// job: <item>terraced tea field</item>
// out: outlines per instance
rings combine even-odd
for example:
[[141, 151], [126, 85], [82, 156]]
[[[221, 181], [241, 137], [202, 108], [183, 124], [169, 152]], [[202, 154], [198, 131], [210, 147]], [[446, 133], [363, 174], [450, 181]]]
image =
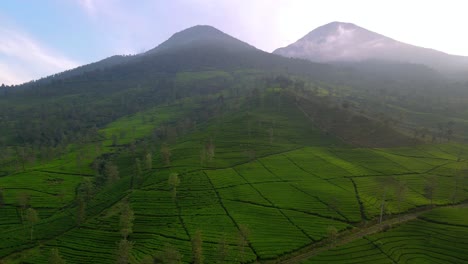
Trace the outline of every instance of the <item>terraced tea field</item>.
[[[266, 107], [248, 111], [233, 112], [200, 125], [190, 133], [183, 134], [169, 144], [171, 162], [164, 161], [161, 142], [140, 145], [136, 151], [113, 144], [112, 135], [121, 134], [120, 144], [130, 144], [136, 140], [142, 141], [153, 133], [152, 127], [170, 120], [177, 120], [177, 111], [171, 116], [160, 109], [118, 120], [100, 131], [105, 138], [102, 142], [103, 149], [94, 154], [91, 143], [82, 147], [90, 153], [83, 161], [89, 166], [82, 173], [76, 165], [76, 151], [72, 150], [65, 156], [48, 164], [30, 167], [27, 171], [0, 178], [5, 204], [0, 209], [0, 256], [6, 263], [45, 263], [51, 248], [57, 248], [68, 263], [114, 263], [119, 239], [120, 211], [126, 201], [134, 211], [133, 233], [127, 238], [133, 243], [131, 263], [138, 263], [148, 256], [160, 256], [175, 248], [185, 264], [191, 262], [191, 242], [198, 230], [202, 234], [205, 263], [215, 263], [223, 254], [225, 262], [249, 262], [275, 260], [329, 239], [342, 232], [349, 232], [379, 218], [381, 213], [384, 220], [432, 204], [436, 206], [462, 202], [468, 200], [467, 178], [462, 175], [466, 162], [468, 146], [454, 144], [428, 145], [411, 148], [376, 149], [353, 148], [313, 127], [298, 109], [286, 106], [280, 111]], [[459, 263], [466, 261], [467, 233], [465, 212], [441, 208], [422, 215], [419, 219], [401, 225], [383, 233], [372, 235], [314, 256], [308, 263], [354, 262], [397, 263], [420, 261]], [[85, 221], [77, 225], [79, 202], [76, 198], [77, 188], [86, 180], [93, 179], [90, 162], [106, 152], [119, 167], [120, 180], [96, 193], [85, 207]], [[21, 215], [26, 206], [35, 208], [40, 216], [33, 239], [28, 236], [30, 225]], [[138, 177], [133, 161], [138, 158], [144, 162], [148, 151], [152, 152], [151, 167], [144, 167]], [[169, 175], [178, 173], [180, 182], [175, 192], [168, 183]], [[199, 155], [208, 141], [214, 145], [213, 157]], [[28, 196], [28, 205], [21, 206], [17, 200], [23, 193]], [[151, 124], [140, 126], [144, 119]]]
[[[368, 236], [345, 245], [337, 247], [313, 257], [302, 263], [466, 263], [468, 259], [466, 252], [468, 245], [466, 238], [468, 234], [468, 227], [466, 220], [468, 216], [468, 208], [447, 208], [435, 209], [419, 216], [418, 219], [410, 221], [385, 232]], [[441, 216], [444, 220], [443, 222], [439, 222]]]

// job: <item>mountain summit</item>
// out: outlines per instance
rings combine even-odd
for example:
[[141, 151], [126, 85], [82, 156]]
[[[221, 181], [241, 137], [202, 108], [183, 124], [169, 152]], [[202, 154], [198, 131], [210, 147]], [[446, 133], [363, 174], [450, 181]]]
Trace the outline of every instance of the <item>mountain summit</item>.
[[176, 33], [167, 40], [155, 48], [145, 53], [149, 54], [169, 51], [202, 46], [211, 46], [224, 47], [224, 48], [232, 51], [236, 50], [255, 49], [254, 47], [231, 36], [211, 26], [203, 25], [199, 25], [186, 29]]
[[438, 51], [415, 46], [401, 42], [363, 28], [351, 23], [333, 22], [319, 27], [289, 46], [275, 50], [274, 53], [287, 57], [301, 58], [319, 62], [357, 62], [369, 60], [374, 60], [404, 63], [422, 64], [443, 72], [459, 72], [468, 70], [468, 57], [451, 55]]

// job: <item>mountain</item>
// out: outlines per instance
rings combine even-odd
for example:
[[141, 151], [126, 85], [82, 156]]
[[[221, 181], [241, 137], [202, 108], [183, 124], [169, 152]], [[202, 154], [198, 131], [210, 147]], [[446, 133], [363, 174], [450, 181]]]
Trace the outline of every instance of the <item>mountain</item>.
[[211, 26], [203, 25], [197, 25], [174, 34], [166, 41], [159, 45], [155, 48], [148, 51], [144, 54], [152, 54], [171, 51], [176, 51], [188, 47], [204, 46], [209, 45], [222, 46], [229, 50], [252, 50], [256, 48], [229, 35]]
[[468, 57], [451, 55], [435, 50], [415, 46], [401, 42], [371, 31], [350, 23], [337, 22], [333, 22], [319, 27], [289, 46], [275, 50], [274, 53], [287, 57], [302, 58], [317, 62], [359, 62], [371, 60], [384, 61], [400, 63], [423, 64], [444, 73], [455, 73], [468, 72]]

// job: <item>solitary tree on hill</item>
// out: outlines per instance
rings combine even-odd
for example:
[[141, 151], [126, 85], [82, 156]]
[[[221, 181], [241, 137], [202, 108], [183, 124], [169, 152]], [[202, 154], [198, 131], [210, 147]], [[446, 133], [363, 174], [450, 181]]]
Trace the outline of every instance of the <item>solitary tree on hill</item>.
[[250, 235], [250, 231], [248, 227], [244, 225], [240, 224], [242, 225], [239, 225], [238, 242], [239, 253], [240, 257], [241, 263], [244, 263], [245, 257], [245, 247], [248, 246], [248, 238]]
[[48, 261], [49, 264], [65, 264], [66, 262], [62, 257], [60, 254], [58, 249], [56, 248], [52, 248], [50, 254]]
[[180, 253], [175, 247], [170, 245], [166, 245], [163, 251], [161, 258], [162, 263], [169, 264], [178, 264], [182, 263], [182, 257], [183, 257]]
[[407, 187], [405, 183], [400, 181], [396, 181], [395, 192], [396, 197], [398, 206], [399, 220], [400, 222], [401, 218], [401, 213], [402, 213], [401, 209], [401, 205], [405, 197], [407, 189]]
[[145, 157], [145, 161], [146, 167], [147, 170], [151, 170], [152, 168], [152, 155], [151, 153], [147, 153]]
[[20, 208], [21, 218], [23, 222], [24, 220], [24, 210], [28, 207], [30, 202], [30, 198], [29, 194], [23, 192], [19, 194], [18, 199], [18, 205]]
[[5, 202], [4, 199], [3, 189], [0, 189], [0, 208], [4, 206]]
[[436, 177], [432, 176], [428, 177], [427, 176], [424, 188], [424, 197], [430, 200], [430, 204], [432, 208], [433, 205], [433, 200], [437, 184], [437, 180]]
[[119, 264], [126, 264], [130, 263], [130, 253], [133, 247], [134, 243], [134, 242], [126, 240], [128, 239], [123, 239], [119, 242], [117, 252], [117, 261], [115, 261]]
[[86, 205], [85, 201], [82, 197], [78, 197], [77, 202], [78, 202], [76, 218], [77, 226], [79, 227], [84, 223], [86, 216]]
[[169, 166], [171, 162], [170, 158], [171, 156], [171, 151], [169, 147], [165, 144], [161, 146], [161, 156], [163, 161], [166, 166]]
[[33, 233], [35, 224], [39, 221], [39, 217], [36, 210], [32, 208], [28, 208], [26, 211], [26, 217], [28, 224], [29, 222], [30, 228], [30, 239], [33, 240]]
[[120, 223], [121, 232], [123, 239], [127, 239], [130, 234], [134, 232], [133, 231], [134, 213], [128, 201], [125, 201], [122, 206], [121, 210]]
[[226, 262], [226, 259], [228, 255], [228, 246], [227, 241], [225, 236], [223, 236], [218, 243], [217, 251], [218, 253], [217, 260], [216, 264], [217, 263], [221, 264]]
[[327, 229], [327, 237], [330, 244], [330, 247], [334, 247], [336, 243], [338, 231], [335, 226], [329, 226]]
[[192, 239], [192, 262], [195, 264], [202, 264], [204, 261], [202, 243], [203, 245], [202, 238], [202, 234], [200, 230], [197, 230], [193, 238]]
[[180, 183], [180, 179], [178, 174], [176, 173], [171, 173], [169, 177], [168, 182], [172, 190], [172, 197], [175, 201], [177, 194], [177, 187]]
[[104, 173], [108, 184], [112, 184], [118, 181], [119, 179], [119, 172], [117, 166], [116, 166], [111, 162], [106, 162], [104, 169]]

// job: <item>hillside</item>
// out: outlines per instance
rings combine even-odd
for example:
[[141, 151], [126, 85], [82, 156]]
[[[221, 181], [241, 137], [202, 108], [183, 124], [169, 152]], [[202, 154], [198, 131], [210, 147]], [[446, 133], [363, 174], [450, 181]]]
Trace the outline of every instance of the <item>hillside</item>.
[[[0, 99], [0, 263], [228, 263], [274, 263], [294, 260], [344, 263], [348, 261], [405, 263], [412, 259], [432, 261], [467, 262], [463, 247], [467, 230], [464, 207], [468, 201], [467, 176], [468, 145], [464, 143], [468, 130], [467, 91], [464, 83], [453, 83], [438, 76], [427, 77], [426, 67], [414, 75], [405, 70], [422, 68], [397, 64], [328, 65], [266, 53], [209, 26], [198, 26], [179, 32], [149, 52], [129, 57], [117, 57], [78, 69], [69, 76], [62, 75], [4, 92]], [[442, 247], [446, 242], [453, 248]]]

